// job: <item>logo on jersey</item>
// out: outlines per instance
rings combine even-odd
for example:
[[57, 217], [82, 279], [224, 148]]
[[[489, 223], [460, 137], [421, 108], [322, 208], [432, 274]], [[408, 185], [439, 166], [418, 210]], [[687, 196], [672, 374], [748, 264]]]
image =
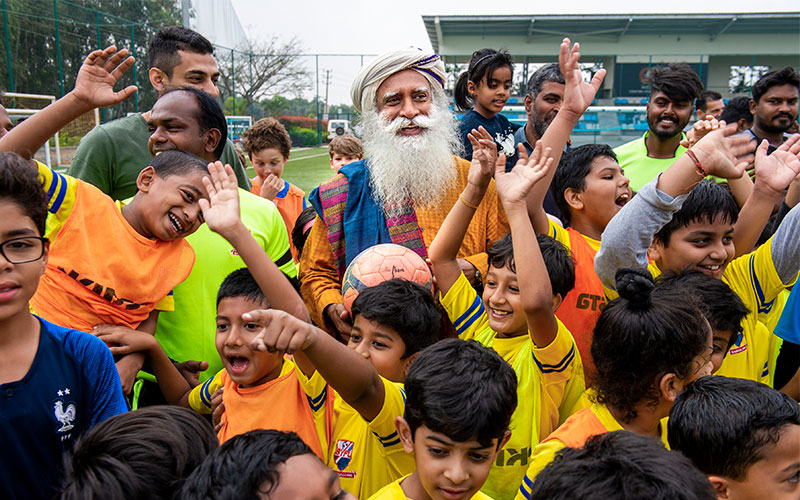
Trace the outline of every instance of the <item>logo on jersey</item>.
[[348, 440], [338, 440], [334, 454], [334, 461], [340, 471], [341, 470], [345, 469], [350, 462], [352, 458], [354, 443]]
[[746, 351], [748, 346], [742, 332], [739, 332], [737, 340], [728, 352], [728, 354], [733, 355]]
[[[57, 432], [62, 433], [73, 429], [73, 423], [76, 417], [76, 413], [77, 409], [75, 403], [70, 403], [65, 406], [63, 401], [60, 399], [56, 399], [54, 403], [54, 415], [56, 419], [61, 425]], [[65, 388], [64, 390], [58, 390], [57, 393], [60, 397], [71, 394], [69, 388]]]

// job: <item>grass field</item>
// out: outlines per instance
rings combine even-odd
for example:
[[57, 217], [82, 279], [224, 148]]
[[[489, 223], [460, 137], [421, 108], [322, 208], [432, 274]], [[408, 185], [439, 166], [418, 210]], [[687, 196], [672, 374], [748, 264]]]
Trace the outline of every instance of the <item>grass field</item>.
[[[316, 187], [323, 181], [333, 176], [334, 173], [329, 164], [329, 158], [327, 147], [317, 148], [297, 150], [292, 150], [289, 161], [286, 163], [282, 177], [300, 188], [307, 194], [315, 187]], [[255, 173], [253, 167], [247, 167], [247, 173], [250, 178], [254, 177]]]

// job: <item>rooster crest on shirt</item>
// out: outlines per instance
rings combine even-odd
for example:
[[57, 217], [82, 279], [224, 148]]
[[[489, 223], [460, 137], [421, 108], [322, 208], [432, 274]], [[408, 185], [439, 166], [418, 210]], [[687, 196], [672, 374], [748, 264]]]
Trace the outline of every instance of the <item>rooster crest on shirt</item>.
[[60, 400], [56, 400], [54, 404], [54, 415], [56, 419], [62, 426], [56, 432], [65, 432], [73, 429], [73, 422], [76, 417], [76, 405], [73, 403], [68, 404], [64, 409], [64, 403]]

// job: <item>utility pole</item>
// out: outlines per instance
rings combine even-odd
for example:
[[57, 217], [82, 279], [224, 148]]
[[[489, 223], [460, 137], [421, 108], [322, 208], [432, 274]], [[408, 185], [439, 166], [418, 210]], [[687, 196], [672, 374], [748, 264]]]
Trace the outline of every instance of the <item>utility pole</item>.
[[328, 116], [329, 110], [328, 102], [328, 98], [329, 92], [328, 94], [329, 87], [331, 70], [326, 70], [325, 96], [325, 100], [324, 115], [327, 120]]

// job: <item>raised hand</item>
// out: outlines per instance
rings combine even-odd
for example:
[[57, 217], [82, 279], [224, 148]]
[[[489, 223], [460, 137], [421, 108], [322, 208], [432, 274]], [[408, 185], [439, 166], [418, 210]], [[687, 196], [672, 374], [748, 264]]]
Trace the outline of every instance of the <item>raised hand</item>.
[[[499, 159], [497, 152], [497, 146], [492, 137], [484, 127], [480, 126], [477, 130], [473, 129], [467, 136], [473, 148], [472, 160], [468, 176], [468, 183], [484, 190], [488, 187], [494, 171], [494, 165]], [[505, 155], [500, 155], [503, 159], [505, 163]]]
[[726, 126], [726, 122], [718, 120], [709, 114], [706, 119], [697, 121], [686, 135], [687, 139], [681, 140], [680, 145], [688, 149], [690, 148], [711, 131], [721, 128]]
[[283, 311], [272, 309], [267, 310], [256, 310], [243, 314], [242, 318], [246, 321], [258, 324], [263, 328], [253, 340], [250, 347], [255, 350], [274, 352], [282, 352], [291, 354], [305, 349], [310, 346], [321, 331], [312, 325], [293, 316]]
[[147, 351], [156, 345], [157, 341], [153, 335], [145, 332], [118, 325], [102, 324], [94, 327], [91, 333], [101, 339], [107, 344], [112, 355], [125, 355], [136, 352]]
[[754, 145], [747, 135], [735, 135], [737, 127], [736, 123], [711, 131], [695, 144], [692, 148], [706, 169], [707, 174], [729, 179], [739, 179], [752, 160]]
[[771, 155], [767, 155], [769, 144], [767, 140], [763, 140], [756, 150], [755, 157], [755, 189], [765, 189], [774, 196], [779, 196], [800, 173], [800, 134], [793, 134], [775, 151]]
[[550, 148], [544, 148], [543, 143], [540, 139], [536, 144], [529, 158], [523, 145], [519, 144], [520, 158], [512, 170], [508, 172], [505, 171], [505, 160], [498, 159], [495, 166], [495, 183], [498, 194], [506, 210], [518, 203], [524, 208], [528, 194], [536, 183], [545, 177], [553, 162], [552, 152]]
[[238, 186], [235, 174], [229, 165], [224, 166], [218, 161], [208, 165], [210, 177], [204, 177], [203, 182], [208, 194], [208, 199], [202, 198], [199, 202], [204, 218], [210, 229], [224, 236], [233, 230], [238, 228], [241, 223], [239, 207]]
[[579, 66], [580, 54], [580, 44], [576, 43], [570, 47], [570, 38], [564, 38], [560, 46], [559, 55], [559, 66], [565, 80], [564, 100], [561, 108], [579, 118], [591, 104], [604, 79], [606, 73], [606, 69], [601, 69], [592, 77], [591, 82], [585, 82]]
[[130, 56], [127, 49], [117, 50], [116, 46], [112, 45], [103, 50], [95, 50], [87, 56], [78, 72], [74, 89], [70, 93], [77, 99], [92, 108], [114, 105], [132, 96], [138, 90], [134, 84], [116, 92], [114, 86], [134, 63], [134, 58]]

